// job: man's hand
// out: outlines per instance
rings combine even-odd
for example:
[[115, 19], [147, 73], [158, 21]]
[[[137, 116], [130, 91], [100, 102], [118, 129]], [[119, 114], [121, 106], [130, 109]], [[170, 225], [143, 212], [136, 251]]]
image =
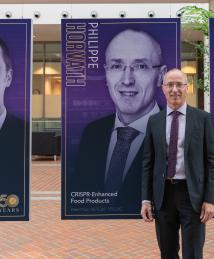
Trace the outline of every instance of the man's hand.
[[152, 206], [150, 202], [144, 202], [142, 205], [141, 214], [145, 222], [151, 222], [153, 221], [152, 210]]
[[209, 220], [214, 217], [214, 204], [209, 203], [205, 202], [202, 205], [201, 213], [200, 218], [202, 223], [206, 223]]

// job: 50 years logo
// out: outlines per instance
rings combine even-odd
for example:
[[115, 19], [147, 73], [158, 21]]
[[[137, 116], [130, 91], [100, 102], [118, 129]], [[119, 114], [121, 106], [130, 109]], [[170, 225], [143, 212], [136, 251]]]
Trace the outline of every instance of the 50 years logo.
[[17, 195], [13, 194], [10, 195], [2, 194], [0, 196], [0, 208], [7, 208], [5, 207], [13, 208], [17, 207], [19, 203], [19, 197]]

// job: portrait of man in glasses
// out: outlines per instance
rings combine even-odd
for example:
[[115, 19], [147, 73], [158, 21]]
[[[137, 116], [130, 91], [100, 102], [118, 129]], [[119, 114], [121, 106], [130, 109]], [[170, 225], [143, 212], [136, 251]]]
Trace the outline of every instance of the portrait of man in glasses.
[[108, 209], [105, 211], [112, 212], [134, 214], [140, 213], [141, 203], [141, 186], [142, 146], [149, 117], [160, 110], [155, 98], [157, 87], [161, 86], [163, 77], [166, 72], [166, 67], [162, 59], [162, 51], [158, 42], [147, 33], [130, 29], [126, 29], [117, 34], [109, 43], [105, 52], [105, 67], [106, 85], [115, 107], [115, 114], [102, 118], [91, 123], [86, 127], [82, 135], [75, 166], [74, 174], [72, 180], [72, 191], [83, 191], [103, 196], [107, 200], [105, 204], [97, 205]]

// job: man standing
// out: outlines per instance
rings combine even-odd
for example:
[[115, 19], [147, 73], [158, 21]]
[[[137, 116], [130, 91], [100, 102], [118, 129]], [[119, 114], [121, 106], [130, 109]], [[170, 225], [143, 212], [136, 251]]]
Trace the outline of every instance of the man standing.
[[207, 112], [191, 107], [186, 104], [187, 89], [188, 89], [186, 75], [178, 69], [174, 69], [167, 72], [164, 77], [163, 86], [163, 91], [167, 101], [167, 108], [155, 115], [150, 117], [144, 144], [143, 159], [142, 188], [142, 216], [147, 223], [153, 221], [152, 205], [154, 205], [154, 209], [156, 228], [156, 233], [162, 259], [172, 259], [179, 258], [178, 254], [179, 248], [179, 229], [181, 226], [182, 246], [183, 259], [199, 259], [203, 258], [203, 247], [205, 239], [205, 223], [214, 216], [214, 132], [210, 116]]
[[163, 76], [166, 71], [166, 67], [162, 63], [162, 55], [160, 46], [151, 36], [144, 32], [131, 30], [129, 29], [121, 32], [114, 37], [109, 44], [105, 52], [106, 60], [105, 69], [107, 86], [112, 100], [115, 106], [116, 114], [111, 115], [91, 123], [85, 129], [82, 136], [73, 176], [72, 181], [72, 191], [102, 192], [111, 194], [115, 193], [116, 198], [111, 200], [109, 206], [115, 205], [116, 210], [120, 213], [136, 214], [140, 213], [141, 203], [141, 170], [142, 144], [145, 134], [147, 122], [150, 115], [157, 113], [159, 108], [155, 100], [155, 95], [157, 86], [161, 86]]

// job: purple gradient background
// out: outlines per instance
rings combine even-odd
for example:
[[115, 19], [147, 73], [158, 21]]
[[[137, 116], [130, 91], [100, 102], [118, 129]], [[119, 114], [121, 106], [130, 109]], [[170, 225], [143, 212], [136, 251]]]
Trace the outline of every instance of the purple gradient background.
[[[0, 36], [5, 42], [9, 49], [12, 60], [14, 73], [12, 82], [9, 88], [6, 88], [5, 93], [5, 105], [8, 111], [17, 117], [24, 119], [25, 117], [25, 111], [27, 121], [29, 121], [30, 111], [30, 81], [31, 47], [31, 20], [27, 19], [21, 19], [23, 20], [15, 19], [5, 20], [1, 20], [0, 25]], [[25, 110], [26, 106], [26, 112]]]
[[[162, 49], [163, 63], [167, 65], [168, 70], [176, 67], [180, 68], [180, 19], [92, 19], [75, 19], [69, 20], [62, 20], [62, 215], [69, 210], [69, 202], [66, 203], [66, 199], [69, 200], [69, 194], [71, 191], [69, 188], [69, 183], [71, 179], [73, 168], [73, 163], [75, 159], [82, 132], [87, 124], [97, 119], [105, 116], [114, 112], [114, 107], [109, 95], [106, 85], [105, 78], [105, 73], [103, 65], [105, 62], [105, 49], [112, 38], [121, 31], [127, 29], [142, 30], [148, 33], [159, 42]], [[87, 69], [87, 83], [86, 87], [66, 87], [67, 95], [65, 98], [65, 53], [66, 31], [65, 32], [66, 23], [71, 23], [86, 22], [86, 23], [99, 22], [99, 69]], [[157, 88], [156, 98], [160, 106], [165, 107], [165, 102], [161, 88]], [[112, 23], [112, 24], [103, 25], [105, 22]], [[86, 57], [86, 62], [88, 65], [88, 61]], [[67, 148], [65, 154], [65, 146]], [[65, 123], [65, 117], [67, 121]]]

